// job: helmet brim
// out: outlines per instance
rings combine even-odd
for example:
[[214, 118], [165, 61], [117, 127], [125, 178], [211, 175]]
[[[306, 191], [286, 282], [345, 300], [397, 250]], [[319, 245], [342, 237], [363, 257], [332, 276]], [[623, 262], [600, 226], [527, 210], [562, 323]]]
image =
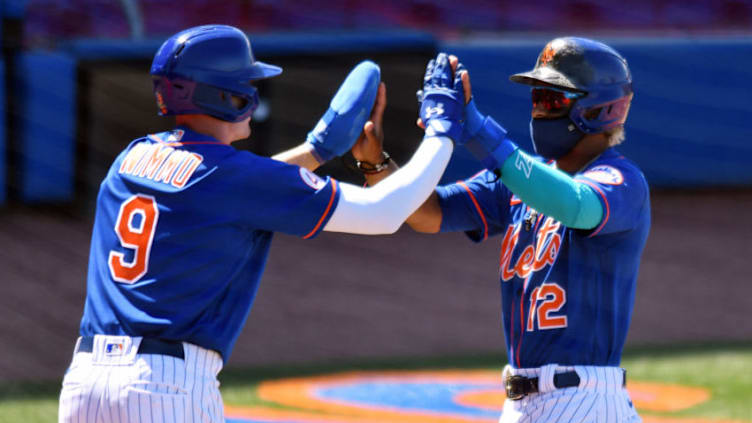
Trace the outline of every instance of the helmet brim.
[[531, 86], [553, 86], [575, 91], [584, 91], [563, 74], [549, 67], [539, 67], [530, 71], [512, 75], [509, 79], [513, 82]]
[[255, 61], [252, 67], [250, 72], [249, 79], [254, 80], [270, 78], [278, 75], [282, 73], [282, 68], [277, 66], [268, 64], [260, 61]]

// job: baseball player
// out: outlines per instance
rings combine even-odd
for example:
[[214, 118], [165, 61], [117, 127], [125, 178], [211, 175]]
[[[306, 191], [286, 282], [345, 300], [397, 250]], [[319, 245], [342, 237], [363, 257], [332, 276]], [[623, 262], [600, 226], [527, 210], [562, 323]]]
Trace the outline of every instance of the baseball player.
[[359, 136], [372, 108], [377, 115], [383, 112], [386, 96], [377, 65], [364, 61], [351, 72], [304, 144], [269, 159], [232, 148], [230, 143], [250, 136], [250, 117], [259, 100], [252, 81], [278, 75], [282, 69], [255, 60], [248, 38], [238, 29], [220, 24], [187, 29], [168, 39], [156, 54], [151, 69], [160, 115], [176, 115], [176, 129], [136, 139], [116, 158], [99, 190], [91, 245], [85, 306], [72, 362], [64, 377], [59, 406], [59, 422], [224, 422], [217, 375], [230, 356], [234, 343], [248, 315], [262, 274], [274, 231], [312, 238], [323, 230], [367, 234], [393, 233], [433, 191], [453, 151], [453, 139], [460, 139], [461, 83], [446, 60], [435, 63], [425, 82], [426, 102], [442, 99], [441, 110], [423, 118], [437, 129], [426, 136], [408, 164], [374, 188], [363, 188], [319, 177], [310, 171], [324, 161], [348, 151]]
[[[498, 234], [501, 246], [499, 269], [502, 298], [503, 320], [509, 363], [502, 374], [507, 396], [500, 422], [640, 422], [625, 387], [625, 372], [619, 365], [633, 307], [638, 266], [650, 225], [649, 187], [639, 168], [613, 148], [623, 140], [623, 127], [633, 94], [631, 75], [624, 57], [608, 46], [593, 40], [569, 37], [553, 39], [542, 51], [533, 70], [511, 76], [511, 81], [530, 86], [532, 100], [531, 135], [538, 158], [526, 154], [507, 138], [505, 130], [491, 118], [479, 113], [472, 99], [469, 76], [460, 64], [457, 69], [463, 81], [466, 102], [463, 137], [466, 146], [488, 169], [464, 181], [439, 187], [406, 222], [415, 230], [430, 233], [462, 230], [476, 243]], [[360, 161], [374, 161], [381, 153], [381, 140], [374, 128], [367, 128], [365, 139], [354, 146], [353, 153]], [[395, 170], [394, 166], [376, 174], [365, 175], [371, 186]]]

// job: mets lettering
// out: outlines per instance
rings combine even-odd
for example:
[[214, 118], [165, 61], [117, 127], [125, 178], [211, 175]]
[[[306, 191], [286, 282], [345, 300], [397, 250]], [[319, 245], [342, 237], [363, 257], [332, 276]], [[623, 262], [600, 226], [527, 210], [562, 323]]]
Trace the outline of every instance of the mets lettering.
[[537, 233], [535, 245], [531, 244], [525, 247], [514, 265], [510, 267], [513, 253], [518, 243], [521, 223], [509, 225], [503, 238], [500, 257], [500, 270], [502, 281], [509, 281], [512, 277], [527, 278], [531, 273], [542, 269], [547, 265], [552, 265], [555, 261], [561, 245], [561, 236], [557, 231], [562, 224], [547, 216], [543, 225]]

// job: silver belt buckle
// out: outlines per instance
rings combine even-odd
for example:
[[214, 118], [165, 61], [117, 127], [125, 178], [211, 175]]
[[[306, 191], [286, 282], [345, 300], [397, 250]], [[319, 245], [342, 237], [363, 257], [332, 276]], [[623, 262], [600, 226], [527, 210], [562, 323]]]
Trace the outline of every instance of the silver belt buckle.
[[[526, 396], [526, 394], [524, 391], [524, 384], [522, 383], [526, 378], [522, 376], [518, 375], [511, 375], [506, 378], [505, 384], [505, 389], [507, 398], [514, 401], [520, 400]], [[515, 388], [521, 389], [516, 391]]]

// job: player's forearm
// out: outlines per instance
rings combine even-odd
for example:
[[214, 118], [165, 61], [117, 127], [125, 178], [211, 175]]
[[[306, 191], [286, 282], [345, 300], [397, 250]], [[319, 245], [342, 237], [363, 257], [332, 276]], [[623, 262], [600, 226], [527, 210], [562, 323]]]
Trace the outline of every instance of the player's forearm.
[[413, 213], [407, 218], [406, 222], [411, 228], [417, 232], [426, 233], [438, 233], [440, 229], [442, 217], [442, 213], [438, 198], [438, 195], [435, 190], [422, 205]]
[[[418, 207], [405, 221], [414, 231], [425, 233], [436, 233], [439, 231], [441, 222], [441, 210], [435, 190], [423, 204]], [[378, 183], [397, 171], [400, 167], [392, 160], [390, 160], [389, 167], [383, 171], [376, 173], [368, 174], [364, 174], [368, 186], [374, 186]]]
[[272, 157], [272, 159], [299, 166], [307, 169], [313, 171], [319, 167], [322, 163], [320, 163], [314, 154], [312, 145], [308, 143], [304, 143], [293, 148], [277, 154]]
[[544, 214], [552, 217], [566, 226], [581, 229], [593, 229], [601, 222], [603, 215], [603, 206], [592, 188], [585, 184], [576, 181], [566, 173], [543, 164], [518, 149], [506, 159], [501, 168], [501, 178], [504, 184], [526, 204]]
[[419, 208], [434, 190], [450, 158], [453, 148], [451, 140], [444, 137], [429, 137], [424, 140], [412, 158], [406, 165], [382, 180], [373, 187], [363, 188], [347, 184], [340, 184], [342, 189], [339, 203], [324, 230], [328, 231], [367, 234], [382, 234], [395, 232], [407, 218]]

